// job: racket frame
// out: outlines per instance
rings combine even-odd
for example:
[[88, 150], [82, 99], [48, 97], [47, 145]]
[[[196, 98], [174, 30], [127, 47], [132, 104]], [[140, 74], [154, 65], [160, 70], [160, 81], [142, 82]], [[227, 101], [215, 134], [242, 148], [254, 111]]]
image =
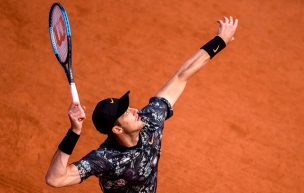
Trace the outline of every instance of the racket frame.
[[[54, 3], [51, 8], [50, 10], [49, 17], [49, 30], [52, 48], [55, 55], [57, 59], [63, 68], [67, 78], [70, 85], [70, 89], [72, 97], [73, 102], [79, 103], [79, 98], [74, 79], [72, 67], [72, 50], [71, 31], [69, 21], [67, 13], [64, 8], [60, 3]], [[54, 36], [54, 33], [52, 23], [53, 20], [52, 17], [53, 12], [56, 6], [58, 6], [64, 19], [65, 28], [66, 32], [68, 48], [68, 52], [65, 61], [61, 61], [57, 48]], [[66, 63], [67, 65], [69, 67], [66, 67]]]

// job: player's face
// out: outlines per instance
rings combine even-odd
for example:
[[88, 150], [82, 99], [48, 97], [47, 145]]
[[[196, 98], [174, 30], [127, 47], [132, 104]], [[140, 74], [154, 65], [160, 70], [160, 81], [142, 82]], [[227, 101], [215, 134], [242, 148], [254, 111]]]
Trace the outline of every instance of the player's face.
[[118, 121], [123, 129], [124, 129], [124, 132], [128, 134], [140, 131], [143, 127], [144, 125], [140, 118], [138, 114], [138, 109], [132, 108], [129, 107], [125, 113], [121, 116], [118, 119]]

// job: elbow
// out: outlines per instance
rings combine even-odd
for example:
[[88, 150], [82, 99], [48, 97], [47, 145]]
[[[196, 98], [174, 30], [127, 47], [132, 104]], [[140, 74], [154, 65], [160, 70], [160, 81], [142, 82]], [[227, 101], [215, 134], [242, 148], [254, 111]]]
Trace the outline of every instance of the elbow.
[[58, 185], [55, 180], [50, 177], [51, 176], [46, 175], [45, 178], [45, 180], [46, 184], [52, 187], [58, 187]]
[[60, 187], [59, 180], [57, 180], [49, 175], [48, 174], [45, 176], [45, 180], [46, 184], [50, 186], [55, 188], [62, 187], [61, 185]]

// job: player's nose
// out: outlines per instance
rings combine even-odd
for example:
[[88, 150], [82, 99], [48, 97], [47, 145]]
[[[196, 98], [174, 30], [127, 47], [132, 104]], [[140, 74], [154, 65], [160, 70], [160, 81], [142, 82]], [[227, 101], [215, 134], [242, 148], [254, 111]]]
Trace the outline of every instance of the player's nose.
[[139, 110], [134, 108], [130, 108], [131, 111], [133, 115], [136, 115], [137, 114]]

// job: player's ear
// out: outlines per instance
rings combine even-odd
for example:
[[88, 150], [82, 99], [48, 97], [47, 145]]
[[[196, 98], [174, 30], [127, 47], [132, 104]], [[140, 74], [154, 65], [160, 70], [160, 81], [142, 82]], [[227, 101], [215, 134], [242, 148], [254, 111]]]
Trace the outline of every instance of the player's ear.
[[121, 134], [123, 131], [122, 127], [121, 127], [117, 125], [116, 125], [112, 127], [112, 132], [117, 135]]

